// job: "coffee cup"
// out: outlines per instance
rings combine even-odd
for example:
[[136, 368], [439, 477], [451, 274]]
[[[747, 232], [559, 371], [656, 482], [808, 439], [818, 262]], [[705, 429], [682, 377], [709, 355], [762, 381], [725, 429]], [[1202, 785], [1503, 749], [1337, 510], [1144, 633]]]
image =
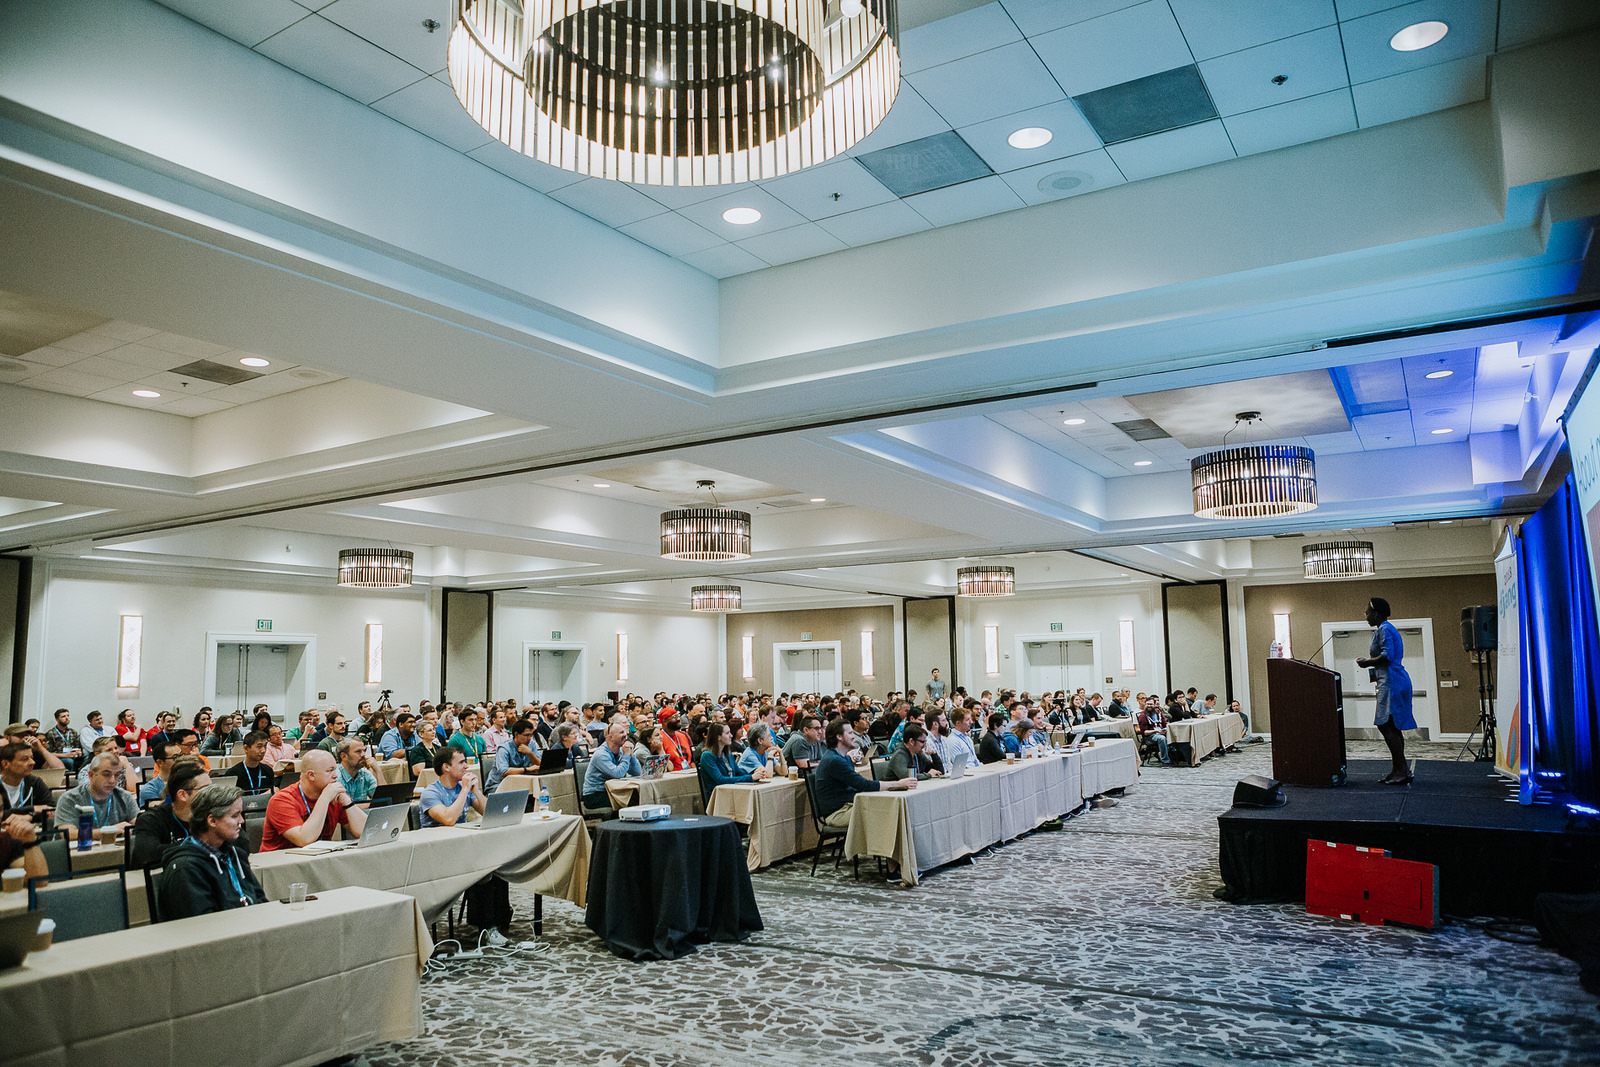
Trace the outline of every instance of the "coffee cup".
[[797, 780], [799, 777], [799, 768], [796, 766], [790, 766], [787, 770], [787, 777], [791, 780]]
[[1006, 752], [1006, 764], [1014, 764], [1016, 760], [1016, 754], [1012, 752]]
[[97, 834], [99, 843], [106, 846], [114, 845], [117, 841], [118, 831], [113, 828], [107, 828], [103, 827], [97, 830]]
[[40, 919], [35, 938], [29, 950], [33, 953], [39, 953], [48, 950], [52, 943], [55, 924], [53, 919], [47, 917]]
[[1, 887], [5, 893], [18, 892], [25, 888], [26, 880], [26, 872], [20, 869], [5, 870], [0, 878]]

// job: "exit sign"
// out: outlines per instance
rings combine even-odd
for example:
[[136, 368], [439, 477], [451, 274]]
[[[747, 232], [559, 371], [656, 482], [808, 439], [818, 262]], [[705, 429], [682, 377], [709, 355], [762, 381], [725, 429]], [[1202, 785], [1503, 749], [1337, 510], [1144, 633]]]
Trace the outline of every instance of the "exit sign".
[[1052, 622], [1050, 625], [1050, 632], [1062, 632], [1064, 624], [1059, 622]]
[[561, 631], [557, 630], [551, 632], [551, 640], [560, 640], [562, 635]]
[[268, 619], [256, 619], [256, 630], [259, 632], [270, 632], [272, 629], [272, 620]]

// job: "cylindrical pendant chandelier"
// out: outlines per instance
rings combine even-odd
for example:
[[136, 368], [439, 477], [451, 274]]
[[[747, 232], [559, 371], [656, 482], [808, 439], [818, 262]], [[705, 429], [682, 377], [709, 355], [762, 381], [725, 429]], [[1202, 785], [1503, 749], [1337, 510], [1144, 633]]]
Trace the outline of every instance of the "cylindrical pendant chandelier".
[[1014, 567], [983, 565], [957, 569], [957, 595], [964, 597], [1002, 597], [1014, 595], [1015, 590]]
[[660, 555], [664, 558], [704, 562], [716, 562], [747, 559], [751, 556], [751, 518], [748, 512], [721, 507], [716, 501], [714, 480], [700, 478], [695, 486], [711, 495], [711, 506], [692, 506], [663, 512], [660, 517]]
[[1317, 483], [1313, 450], [1302, 446], [1278, 445], [1244, 445], [1206, 453], [1191, 461], [1193, 512], [1196, 517], [1219, 519], [1251, 519], [1283, 516], [1310, 510], [1317, 506]]
[[398, 588], [412, 586], [414, 557], [412, 552], [387, 548], [359, 548], [340, 551], [338, 558], [338, 586], [366, 588]]
[[1369, 541], [1335, 541], [1305, 545], [1302, 549], [1304, 577], [1308, 579], [1325, 579], [1348, 578], [1367, 576], [1375, 573], [1375, 561], [1374, 544]]
[[652, 185], [700, 187], [774, 178], [825, 161], [853, 146], [880, 123], [894, 102], [900, 81], [896, 0], [865, 0], [829, 6], [828, 0], [454, 0], [454, 26], [448, 48], [449, 77], [462, 106], [489, 134], [517, 151], [566, 170], [594, 177]]
[[742, 605], [742, 588], [735, 585], [706, 585], [691, 587], [691, 607], [693, 611], [720, 613], [739, 611]]

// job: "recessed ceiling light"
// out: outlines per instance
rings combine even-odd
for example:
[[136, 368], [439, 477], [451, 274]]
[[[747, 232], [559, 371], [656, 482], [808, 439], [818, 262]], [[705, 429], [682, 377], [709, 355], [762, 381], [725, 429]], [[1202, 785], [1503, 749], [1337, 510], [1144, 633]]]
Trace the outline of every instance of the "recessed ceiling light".
[[810, 498], [810, 503], [821, 503], [826, 502], [826, 498], [816, 497], [818, 498]]
[[1440, 379], [1452, 376], [1454, 372], [1451, 370], [1443, 369], [1430, 372], [1424, 376], [1428, 379]]
[[605, 483], [593, 483], [593, 488], [600, 489], [605, 489], [611, 487], [610, 483]]
[[840, 10], [842, 15], [852, 18], [860, 14], [864, 8], [864, 4], [863, 0], [841, 0], [840, 5]]
[[1448, 25], [1441, 21], [1424, 21], [1407, 26], [1396, 33], [1390, 40], [1390, 47], [1397, 51], [1408, 52], [1424, 49], [1437, 43], [1445, 37], [1449, 29]]
[[162, 394], [156, 390], [150, 389], [133, 389], [132, 395], [143, 398], [159, 398]]
[[1432, 435], [1443, 435], [1453, 433], [1453, 428], [1439, 428], [1430, 431]]
[[1014, 131], [1008, 138], [1008, 144], [1015, 149], [1027, 150], [1039, 148], [1049, 143], [1053, 139], [1053, 134], [1049, 129], [1041, 127], [1027, 127]]
[[1083, 418], [1067, 418], [1063, 424], [1069, 426], [1077, 426], [1085, 424], [1086, 420]]
[[1154, 461], [1146, 460], [1135, 461], [1133, 465], [1136, 467], [1143, 467], [1151, 465]]
[[762, 217], [761, 212], [755, 208], [747, 207], [733, 207], [726, 210], [721, 214], [724, 221], [736, 225], [749, 225], [759, 221]]
[[264, 358], [255, 356], [242, 357], [237, 361], [243, 366], [255, 368], [260, 368], [270, 366], [270, 361]]

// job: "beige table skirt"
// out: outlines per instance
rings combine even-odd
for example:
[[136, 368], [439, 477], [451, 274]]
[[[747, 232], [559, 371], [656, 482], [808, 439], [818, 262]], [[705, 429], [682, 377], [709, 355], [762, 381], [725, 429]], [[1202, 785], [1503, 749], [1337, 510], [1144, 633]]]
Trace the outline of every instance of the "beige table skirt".
[[673, 815], [703, 814], [704, 810], [697, 772], [692, 770], [668, 773], [657, 779], [626, 778], [609, 780], [605, 785], [614, 810], [635, 805], [665, 804], [671, 808]]
[[915, 886], [920, 872], [941, 866], [1037, 826], [1040, 822], [1071, 812], [1082, 803], [1078, 754], [984, 765], [958, 780], [938, 779], [919, 782], [914, 790], [856, 794], [844, 847], [846, 857], [878, 856], [894, 860], [900, 866], [903, 883]]
[[286, 849], [253, 855], [251, 863], [269, 899], [287, 898], [290, 884], [304, 881], [312, 892], [352, 885], [403, 893], [416, 898], [427, 922], [435, 920], [456, 896], [492, 872], [512, 881], [527, 883], [537, 893], [562, 897], [581, 906], [585, 905], [591, 842], [580, 818], [557, 814], [547, 819], [529, 813], [518, 826], [471, 830], [459, 827], [436, 827], [402, 833], [395, 842], [314, 855]]
[[548, 788], [550, 795], [550, 806], [552, 811], [574, 815], [580, 814], [574, 774], [570, 770], [541, 775], [507, 774], [496, 787], [496, 793], [524, 789], [529, 790], [530, 796], [537, 799], [541, 784]]
[[1170, 742], [1188, 742], [1191, 746], [1190, 766], [1198, 765], [1201, 759], [1220, 749], [1232, 745], [1244, 736], [1242, 720], [1237, 713], [1225, 713], [1169, 723], [1167, 733]]
[[276, 903], [75, 940], [29, 956], [22, 967], [0, 973], [0, 1003], [7, 1005], [4, 1060], [9, 1067], [65, 1067], [72, 1064], [152, 1065], [226, 1063], [240, 1067], [299, 1067], [353, 1054], [375, 1043], [411, 1039], [421, 1031], [420, 969], [433, 947], [411, 897], [363, 888], [327, 889], [298, 912]]
[[818, 840], [804, 781], [785, 779], [767, 783], [720, 785], [712, 794], [710, 815], [727, 817], [748, 827], [747, 867], [753, 872], [780, 860], [815, 848]]
[[1080, 747], [1077, 754], [1080, 758], [1082, 797], [1086, 800], [1114, 789], [1131, 787], [1137, 783], [1139, 772], [1139, 761], [1136, 741], [1130, 739], [1105, 739], [1095, 741], [1093, 745]]

